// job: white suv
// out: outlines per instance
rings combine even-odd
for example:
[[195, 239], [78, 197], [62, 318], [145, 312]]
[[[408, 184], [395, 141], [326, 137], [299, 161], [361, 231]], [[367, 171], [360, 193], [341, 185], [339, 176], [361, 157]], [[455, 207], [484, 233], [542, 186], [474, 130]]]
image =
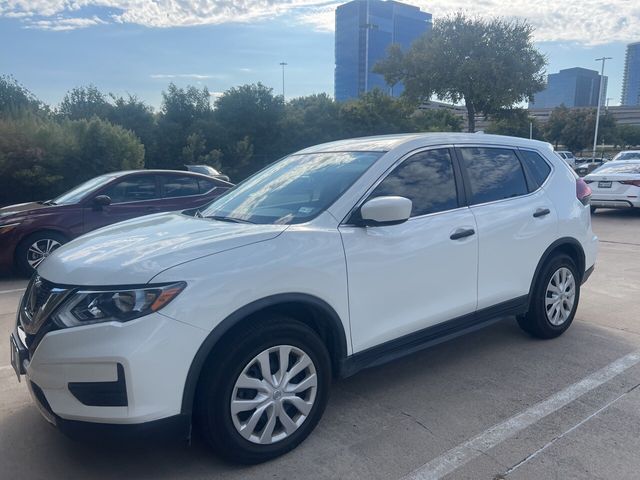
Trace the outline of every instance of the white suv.
[[572, 168], [576, 168], [576, 161], [575, 157], [572, 152], [568, 151], [557, 151], [556, 153]]
[[19, 375], [24, 375], [43, 416], [71, 435], [91, 434], [98, 438], [170, 426], [175, 434], [189, 435], [192, 419], [220, 454], [237, 462], [256, 463], [283, 454], [296, 446], [313, 430], [325, 408], [332, 379], [346, 376], [486, 325], [503, 316], [516, 316], [521, 327], [535, 337], [552, 338], [561, 334], [572, 324], [582, 286], [594, 267], [598, 242], [590, 227], [589, 188], [545, 143], [501, 136], [435, 133], [386, 136], [341, 141], [312, 147], [288, 156], [255, 174], [201, 211], [152, 215], [103, 228], [62, 246], [40, 265], [21, 302], [16, 330], [11, 337], [13, 363]]

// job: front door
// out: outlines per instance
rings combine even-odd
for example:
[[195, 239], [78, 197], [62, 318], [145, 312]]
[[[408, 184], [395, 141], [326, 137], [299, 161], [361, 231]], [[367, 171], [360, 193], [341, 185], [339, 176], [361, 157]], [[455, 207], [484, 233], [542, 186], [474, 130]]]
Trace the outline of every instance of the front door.
[[85, 206], [83, 215], [85, 232], [91, 231], [104, 226], [133, 218], [158, 212], [159, 190], [155, 175], [145, 174], [135, 174], [126, 177], [109, 186], [104, 190], [97, 193], [101, 195], [108, 195], [111, 199], [111, 204], [100, 207], [95, 206], [90, 199]]
[[375, 188], [367, 198], [396, 195], [408, 198], [413, 202], [411, 217], [407, 222], [398, 225], [377, 227], [362, 227], [346, 224], [339, 227], [343, 241], [347, 266], [350, 316], [353, 350], [357, 352], [457, 317], [474, 313], [477, 299], [477, 237], [474, 217], [468, 208], [460, 205], [453, 163], [452, 151], [447, 148], [427, 150], [413, 154], [393, 169]]

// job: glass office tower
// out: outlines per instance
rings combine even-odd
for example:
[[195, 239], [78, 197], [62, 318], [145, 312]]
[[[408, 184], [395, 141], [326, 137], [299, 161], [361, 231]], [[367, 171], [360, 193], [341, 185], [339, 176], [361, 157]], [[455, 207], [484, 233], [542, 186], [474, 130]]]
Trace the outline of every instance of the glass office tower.
[[[542, 91], [534, 95], [534, 101], [529, 104], [529, 108], [554, 108], [563, 104], [567, 107], [597, 107], [601, 76], [597, 71], [576, 67], [562, 70], [557, 73], [548, 75], [546, 88]], [[607, 77], [603, 76], [604, 83], [602, 92], [601, 105], [605, 104], [607, 85]]]
[[342, 101], [354, 98], [377, 87], [397, 97], [403, 90], [402, 85], [397, 85], [392, 89], [386, 84], [383, 77], [372, 72], [374, 65], [385, 56], [387, 47], [393, 43], [398, 43], [405, 49], [409, 47], [413, 41], [431, 28], [432, 16], [416, 7], [393, 1], [371, 0], [355, 0], [339, 6], [336, 10], [335, 51], [335, 80], [334, 87], [336, 100]]
[[640, 106], [640, 41], [627, 45], [625, 63], [623, 86], [621, 102], [621, 106]]

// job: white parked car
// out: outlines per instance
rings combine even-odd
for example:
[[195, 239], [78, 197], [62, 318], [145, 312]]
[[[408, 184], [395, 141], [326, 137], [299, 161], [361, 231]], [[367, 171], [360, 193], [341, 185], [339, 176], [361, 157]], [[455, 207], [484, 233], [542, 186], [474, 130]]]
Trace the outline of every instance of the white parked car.
[[640, 208], [640, 158], [636, 160], [628, 160], [624, 159], [607, 163], [598, 168], [584, 178], [592, 190], [591, 207], [591, 211], [595, 212], [597, 208]]
[[572, 152], [568, 151], [557, 151], [556, 153], [572, 168], [576, 168], [576, 159]]
[[640, 150], [629, 150], [625, 151], [622, 151], [615, 155], [612, 161], [623, 161], [636, 160], [640, 160]]
[[192, 419], [218, 453], [237, 462], [258, 463], [290, 451], [310, 434], [325, 410], [331, 381], [473, 330], [507, 316], [515, 316], [525, 332], [540, 338], [558, 337], [572, 324], [580, 296], [580, 287], [594, 269], [598, 242], [590, 226], [589, 187], [543, 142], [489, 135], [428, 133], [364, 138], [324, 144], [292, 154], [255, 174], [193, 217], [178, 212], [152, 215], [96, 230], [59, 248], [40, 265], [21, 302], [16, 330], [12, 335], [12, 363], [25, 380], [44, 416], [68, 434], [102, 436], [171, 427], [176, 434], [189, 435]]

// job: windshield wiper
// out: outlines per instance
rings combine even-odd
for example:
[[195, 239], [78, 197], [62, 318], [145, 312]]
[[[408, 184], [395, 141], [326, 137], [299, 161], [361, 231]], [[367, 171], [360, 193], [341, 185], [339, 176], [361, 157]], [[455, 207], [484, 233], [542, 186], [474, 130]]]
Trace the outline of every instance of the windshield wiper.
[[46, 201], [37, 202], [40, 203], [40, 204], [48, 206], [57, 205], [53, 200], [48, 200]]
[[214, 215], [212, 216], [208, 216], [204, 218], [207, 218], [212, 219], [220, 221], [224, 221], [234, 223], [254, 224], [255, 222], [243, 219], [232, 217]]

